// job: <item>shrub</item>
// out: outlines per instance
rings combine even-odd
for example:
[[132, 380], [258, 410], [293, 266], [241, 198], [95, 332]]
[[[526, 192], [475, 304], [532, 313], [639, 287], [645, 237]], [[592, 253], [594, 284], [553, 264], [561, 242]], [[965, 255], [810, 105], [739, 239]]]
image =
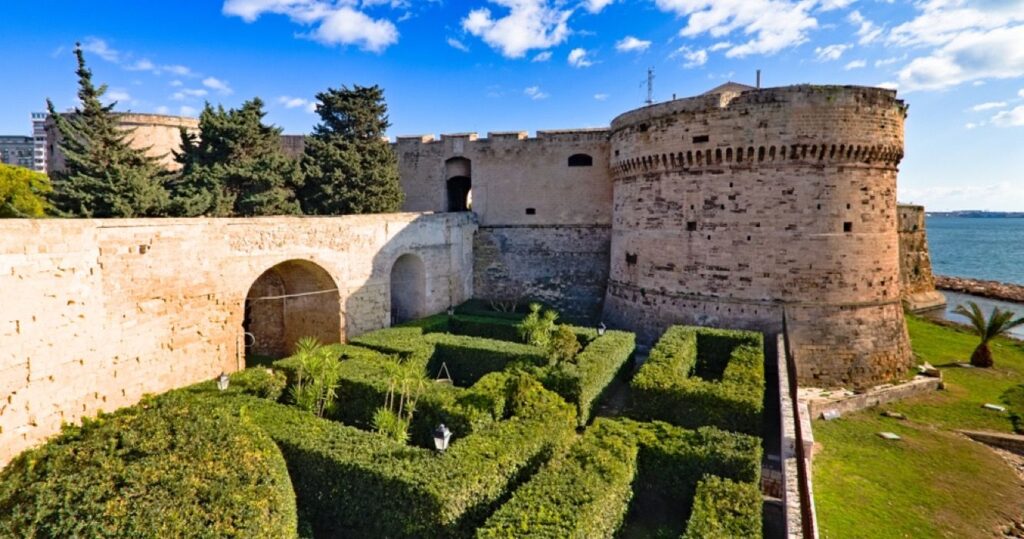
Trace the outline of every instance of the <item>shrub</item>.
[[632, 397], [630, 415], [641, 420], [659, 419], [685, 427], [708, 425], [757, 435], [761, 434], [764, 391], [763, 336], [754, 332], [673, 326], [669, 328], [651, 351], [648, 358], [631, 383]]
[[702, 539], [707, 538], [744, 539], [762, 536], [762, 497], [757, 485], [747, 482], [736, 482], [714, 476], [706, 476], [697, 486], [690, 517], [687, 524], [687, 529], [683, 539]]
[[530, 311], [528, 315], [519, 322], [518, 327], [520, 336], [523, 342], [532, 345], [540, 347], [546, 347], [555, 328], [555, 323], [558, 317], [558, 313], [553, 310], [542, 310], [541, 304], [537, 303], [531, 303], [529, 307]]
[[230, 375], [229, 389], [237, 389], [239, 392], [274, 401], [279, 400], [288, 384], [285, 373], [262, 367], [255, 367], [236, 372]]
[[571, 363], [563, 362], [541, 374], [545, 385], [576, 406], [579, 425], [585, 425], [591, 416], [593, 406], [633, 354], [635, 347], [635, 335], [629, 332], [617, 331], [607, 331], [604, 335], [593, 340]]
[[295, 357], [297, 364], [295, 383], [289, 390], [291, 401], [299, 407], [323, 417], [332, 406], [336, 396], [336, 391], [341, 374], [340, 363], [330, 347], [323, 346], [316, 339], [307, 337], [299, 340]]
[[[175, 393], [84, 422], [82, 427], [65, 427], [62, 434], [40, 447], [19, 455], [0, 474], [0, 535], [14, 537], [295, 537], [297, 527], [295, 497], [281, 453], [270, 437], [250, 421], [240, 420], [227, 411], [208, 406], [188, 393]], [[252, 399], [267, 406], [281, 406], [264, 400]], [[217, 391], [208, 382], [209, 391]]]
[[581, 347], [581, 345], [576, 335], [569, 326], [563, 325], [559, 325], [551, 335], [548, 343], [547, 350], [549, 365], [555, 365], [564, 362], [568, 363], [574, 360]]
[[468, 387], [488, 373], [503, 370], [510, 365], [533, 366], [543, 366], [547, 360], [544, 351], [533, 346], [497, 340], [446, 334], [431, 334], [423, 338], [432, 344], [434, 352], [427, 366], [429, 374], [433, 374], [439, 371], [442, 363], [446, 364], [454, 383], [459, 386]]
[[631, 484], [634, 479], [638, 449], [636, 442], [615, 422], [599, 420], [586, 433], [563, 457], [554, 459], [532, 479], [513, 494], [510, 500], [493, 514], [477, 532], [477, 538], [497, 537], [575, 537], [588, 538], [613, 537], [623, 521], [632, 493]]
[[264, 428], [279, 445], [287, 461], [303, 517], [319, 536], [428, 537], [469, 535], [514, 486], [530, 475], [573, 435], [574, 414], [567, 405], [528, 376], [507, 376], [504, 391], [511, 395], [508, 420], [491, 424], [467, 437], [456, 431], [451, 447], [445, 454], [399, 444], [385, 437], [324, 420], [303, 411], [246, 397], [232, 397], [244, 403], [244, 415]]
[[[701, 507], [709, 522], [698, 523], [697, 528], [713, 524], [715, 515], [730, 516], [725, 510], [750, 501], [749, 492], [758, 493], [761, 453], [760, 440], [751, 436], [708, 428], [688, 430], [661, 422], [646, 423], [598, 418], [564, 457], [553, 459], [532, 479], [514, 493], [508, 502], [494, 513], [477, 533], [477, 537], [615, 537], [619, 532], [630, 503], [641, 492], [652, 492], [675, 505], [689, 506], [701, 481], [709, 483], [713, 489], [703, 495], [723, 510], [714, 515]], [[760, 535], [760, 494], [755, 503], [743, 516], [756, 519], [756, 536]], [[708, 480], [717, 476], [737, 482], [718, 489], [719, 483]], [[720, 537], [713, 534], [700, 537]]]
[[488, 338], [512, 342], [522, 342], [519, 331], [517, 320], [487, 316], [473, 315], [456, 315], [450, 318], [449, 332], [459, 335]]

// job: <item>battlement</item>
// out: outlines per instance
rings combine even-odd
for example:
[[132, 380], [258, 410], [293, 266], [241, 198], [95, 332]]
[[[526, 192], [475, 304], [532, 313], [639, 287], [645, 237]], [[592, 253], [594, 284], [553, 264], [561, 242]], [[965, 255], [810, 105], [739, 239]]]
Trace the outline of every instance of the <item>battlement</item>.
[[486, 138], [479, 138], [478, 133], [474, 132], [443, 134], [438, 138], [431, 134], [397, 136], [395, 143], [404, 147], [416, 144], [429, 144], [442, 143], [447, 140], [455, 141], [459, 140], [483, 144], [514, 141], [533, 142], [606, 142], [611, 131], [607, 128], [580, 128], [578, 129], [538, 130], [535, 137], [530, 137], [527, 131], [496, 131], [488, 132]]

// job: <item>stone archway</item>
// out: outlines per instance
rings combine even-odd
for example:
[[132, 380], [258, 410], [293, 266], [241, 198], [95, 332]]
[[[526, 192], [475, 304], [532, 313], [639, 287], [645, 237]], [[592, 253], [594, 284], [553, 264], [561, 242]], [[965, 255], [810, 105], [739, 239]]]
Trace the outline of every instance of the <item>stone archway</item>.
[[293, 353], [296, 341], [309, 335], [325, 343], [338, 343], [341, 338], [340, 296], [335, 282], [326, 270], [312, 262], [304, 260], [289, 260], [276, 265], [265, 271], [251, 286], [246, 297], [243, 327], [246, 334], [246, 365], [261, 358], [281, 358]]
[[426, 316], [426, 275], [424, 263], [420, 257], [414, 254], [404, 254], [397, 259], [392, 267], [390, 279], [391, 317], [393, 325]]

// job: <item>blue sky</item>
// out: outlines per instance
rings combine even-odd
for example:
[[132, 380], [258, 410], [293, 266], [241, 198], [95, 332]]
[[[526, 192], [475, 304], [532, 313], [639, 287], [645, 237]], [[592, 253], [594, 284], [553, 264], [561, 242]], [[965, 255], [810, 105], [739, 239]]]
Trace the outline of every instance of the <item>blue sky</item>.
[[50, 1], [43, 7], [30, 2], [6, 2], [0, 20], [0, 104], [0, 134], [29, 134], [29, 112], [42, 110], [47, 96], [62, 110], [75, 104], [73, 44], [81, 40], [97, 80], [108, 83], [120, 110], [193, 115], [206, 100], [232, 107], [255, 95], [267, 102], [268, 120], [291, 133], [307, 133], [316, 120], [309, 107], [316, 91], [345, 84], [379, 84], [385, 88], [392, 124], [390, 135], [474, 131], [527, 130], [606, 126], [615, 115], [644, 104], [646, 68], [655, 68], [655, 100], [694, 95], [729, 79], [752, 84], [756, 68], [762, 69], [764, 86], [810, 83], [883, 85], [895, 87], [910, 106], [899, 194], [901, 201], [922, 203], [935, 210], [963, 209], [1024, 210], [1024, 0], [921, 0], [914, 2], [872, 0], [243, 0], [174, 2]]

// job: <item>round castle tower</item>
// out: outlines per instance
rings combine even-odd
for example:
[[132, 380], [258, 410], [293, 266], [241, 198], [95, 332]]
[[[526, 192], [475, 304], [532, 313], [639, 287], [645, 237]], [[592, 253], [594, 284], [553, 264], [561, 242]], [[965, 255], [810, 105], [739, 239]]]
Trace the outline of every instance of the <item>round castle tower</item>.
[[637, 330], [646, 341], [654, 340], [667, 325], [681, 323], [738, 327], [777, 332], [786, 327], [801, 384], [866, 386], [900, 376], [910, 364], [910, 352], [900, 297], [900, 268], [896, 192], [897, 167], [902, 157], [906, 107], [890, 89], [810, 85], [750, 90], [732, 85], [705, 95], [653, 105], [622, 114], [611, 123], [610, 167], [614, 184], [610, 277], [603, 314], [611, 324]]

